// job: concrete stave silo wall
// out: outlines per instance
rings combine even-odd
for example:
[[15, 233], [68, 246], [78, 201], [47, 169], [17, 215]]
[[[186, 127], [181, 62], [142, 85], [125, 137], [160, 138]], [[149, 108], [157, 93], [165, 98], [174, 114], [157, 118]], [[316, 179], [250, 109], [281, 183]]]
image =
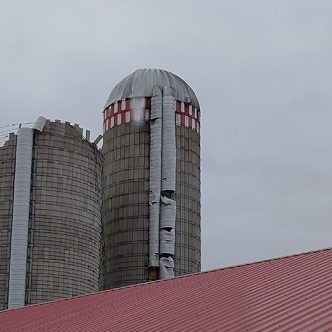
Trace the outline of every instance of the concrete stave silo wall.
[[200, 271], [201, 267], [201, 248], [200, 207], [200, 137], [198, 133], [189, 128], [182, 126], [176, 126], [176, 133], [177, 157], [177, 177], [176, 194], [177, 208], [176, 225], [175, 248], [175, 274], [180, 275], [192, 273]]
[[[102, 216], [104, 231], [105, 262], [103, 270], [104, 289], [113, 288], [157, 279], [159, 269], [159, 277], [170, 277], [200, 271], [201, 249], [200, 240], [200, 114], [198, 102], [193, 92], [187, 84], [175, 75], [163, 70], [137, 70], [118, 84], [111, 93], [104, 111], [104, 132], [103, 153], [104, 157], [103, 180], [103, 212]], [[148, 192], [158, 185], [150, 188], [150, 181], [156, 181], [155, 176], [150, 178], [150, 151], [149, 140], [160, 135], [149, 127], [155, 124], [156, 119], [148, 117], [141, 117], [139, 122], [135, 121], [137, 108], [133, 107], [138, 99], [144, 100], [139, 103], [145, 105], [145, 114], [151, 113], [151, 103], [158, 94], [160, 88], [161, 96], [166, 95], [173, 96], [174, 114], [173, 119], [175, 131], [163, 137], [161, 143], [161, 149], [170, 149], [165, 144], [172, 139], [176, 149], [176, 163], [164, 162], [161, 166], [162, 173], [167, 174], [174, 168], [176, 179], [176, 187], [160, 192], [160, 200], [172, 203], [173, 207], [169, 206], [168, 212], [176, 207], [175, 234], [175, 244], [171, 228], [164, 230], [160, 229], [160, 239], [150, 238], [156, 234], [149, 234], [150, 230], [155, 230], [155, 226], [151, 224], [152, 219], [149, 213], [153, 213], [153, 221], [156, 217], [154, 209], [149, 209], [158, 195]], [[125, 190], [123, 185], [138, 182], [139, 163], [129, 165], [127, 161], [133, 156], [135, 149], [142, 152], [139, 156], [145, 160], [140, 166], [146, 175], [139, 179], [140, 185], [136, 187], [136, 193]], [[126, 223], [123, 213], [127, 210], [132, 211], [130, 224]], [[160, 266], [156, 259], [155, 241], [159, 241]], [[166, 107], [164, 116], [169, 113], [169, 104], [163, 101], [162, 108]], [[139, 136], [132, 136], [135, 131], [141, 132]], [[154, 152], [158, 151], [157, 147], [151, 146]], [[158, 157], [153, 154], [153, 162]], [[161, 184], [165, 177], [161, 176], [160, 180]], [[160, 240], [164, 241], [162, 249]], [[162, 122], [169, 120], [163, 117]], [[140, 214], [139, 209], [145, 213]], [[161, 202], [161, 207], [166, 207]], [[158, 173], [154, 168], [154, 173]]]
[[16, 136], [12, 133], [4, 146], [0, 147], [0, 310], [7, 309], [8, 295], [9, 272], [10, 252], [10, 241], [12, 218], [14, 186], [15, 163], [16, 141]]
[[36, 133], [34, 141], [31, 198], [31, 214], [29, 222], [28, 264], [27, 271], [26, 303], [32, 304], [97, 291], [99, 287], [99, 265], [101, 222], [101, 177], [102, 157], [96, 146], [84, 139], [79, 128], [72, 126], [68, 123], [48, 122], [42, 133]]
[[102, 215], [103, 221], [105, 260], [104, 275], [104, 289], [124, 286], [147, 281], [148, 237], [149, 208], [147, 203], [149, 195], [149, 146], [150, 140], [148, 123], [133, 124], [125, 123], [108, 130], [104, 135], [103, 146], [104, 169], [103, 174], [103, 210]]
[[[24, 221], [24, 227], [27, 227], [27, 246], [18, 259], [26, 261], [22, 275], [14, 274], [15, 283], [10, 282], [11, 243], [12, 239], [13, 208], [15, 204], [14, 185], [16, 166], [16, 135], [12, 134], [4, 146], [0, 148], [0, 251], [0, 309], [10, 308], [99, 291], [101, 223], [101, 187], [102, 155], [96, 145], [90, 142], [82, 136], [83, 130], [78, 126], [56, 120], [55, 122], [45, 121], [35, 130], [27, 127], [33, 134], [33, 140], [31, 164], [31, 172], [26, 172], [26, 178], [31, 178], [31, 185], [26, 196], [29, 203], [29, 211]], [[9, 302], [10, 294], [18, 294], [20, 300], [16, 303]], [[25, 284], [23, 289], [15, 289], [17, 282]]]

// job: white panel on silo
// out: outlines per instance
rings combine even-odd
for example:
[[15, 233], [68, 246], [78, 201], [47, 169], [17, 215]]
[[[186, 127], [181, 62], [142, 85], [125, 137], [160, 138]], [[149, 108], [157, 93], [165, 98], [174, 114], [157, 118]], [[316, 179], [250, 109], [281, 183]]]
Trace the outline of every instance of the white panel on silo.
[[45, 117], [41, 116], [39, 116], [35, 122], [33, 128], [34, 129], [39, 130], [37, 131], [42, 131], [44, 127], [47, 120]]
[[160, 254], [174, 255], [175, 251], [175, 229], [168, 230], [166, 229], [161, 229], [160, 232]]
[[32, 157], [33, 135], [33, 129], [29, 128], [19, 128], [17, 135], [16, 163], [14, 189], [13, 218], [12, 224], [11, 245], [10, 267], [8, 300], [8, 309], [24, 306], [25, 302], [26, 265], [27, 257], [28, 229], [30, 201], [31, 173]]
[[168, 198], [166, 197], [161, 196], [161, 201], [160, 222], [160, 228], [175, 228], [176, 214], [176, 201]]

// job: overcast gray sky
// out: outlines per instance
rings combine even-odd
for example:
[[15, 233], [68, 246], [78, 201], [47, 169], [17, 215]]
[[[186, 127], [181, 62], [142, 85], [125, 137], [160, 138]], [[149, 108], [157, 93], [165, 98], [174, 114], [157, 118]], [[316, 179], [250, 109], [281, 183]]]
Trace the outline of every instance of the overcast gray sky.
[[179, 75], [194, 89], [200, 102], [202, 114], [202, 266], [203, 270], [332, 246], [332, 55], [332, 0], [207, 0], [203, 1], [185, 0], [154, 1], [150, 0], [84, 1], [65, 0], [51, 1], [0, 1], [0, 97], [1, 125], [34, 121], [39, 115], [78, 123], [85, 128], [91, 128], [94, 137], [101, 132], [103, 106], [112, 88], [124, 77], [138, 68], [161, 68]]

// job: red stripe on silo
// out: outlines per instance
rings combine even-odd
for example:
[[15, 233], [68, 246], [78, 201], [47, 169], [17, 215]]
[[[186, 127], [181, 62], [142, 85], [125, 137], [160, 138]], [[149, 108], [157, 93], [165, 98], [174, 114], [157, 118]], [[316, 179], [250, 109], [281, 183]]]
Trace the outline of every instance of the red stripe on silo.
[[189, 115], [189, 104], [187, 103], [185, 103], [185, 114], [188, 115]]
[[114, 114], [114, 104], [113, 104], [109, 107], [111, 108], [110, 115], [111, 116], [115, 115]]
[[125, 110], [128, 111], [130, 110], [131, 104], [131, 100], [127, 98], [126, 101], [126, 105]]
[[146, 97], [145, 100], [145, 108], [147, 109], [151, 109], [151, 98], [150, 97]]
[[188, 126], [190, 129], [192, 126], [192, 119], [193, 121], [192, 117], [189, 117], [189, 121]]
[[183, 113], [181, 113], [181, 125], [185, 125], [185, 114]]
[[176, 111], [177, 113], [181, 113], [181, 102], [180, 101], [176, 101]]
[[126, 114], [123, 110], [121, 113], [121, 123], [125, 123], [126, 121]]

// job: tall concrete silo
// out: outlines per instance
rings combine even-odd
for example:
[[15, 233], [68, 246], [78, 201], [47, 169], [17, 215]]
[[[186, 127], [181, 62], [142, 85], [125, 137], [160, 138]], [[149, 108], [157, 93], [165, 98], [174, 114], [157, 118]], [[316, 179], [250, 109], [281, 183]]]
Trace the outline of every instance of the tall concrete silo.
[[41, 117], [36, 122], [32, 128], [23, 127], [19, 129], [16, 135], [12, 134], [4, 146], [0, 148], [1, 167], [0, 176], [0, 256], [0, 309], [17, 307], [97, 291], [99, 286], [100, 239], [101, 233], [101, 184], [102, 156], [96, 145], [92, 143], [82, 135], [83, 131], [79, 126], [58, 121], [52, 122]]
[[200, 109], [198, 101], [193, 91], [181, 78], [167, 71], [154, 69], [144, 69], [133, 72], [114, 87], [106, 103], [104, 111], [103, 164], [103, 203], [102, 216], [104, 248], [103, 279], [105, 289], [176, 276], [200, 271]]

